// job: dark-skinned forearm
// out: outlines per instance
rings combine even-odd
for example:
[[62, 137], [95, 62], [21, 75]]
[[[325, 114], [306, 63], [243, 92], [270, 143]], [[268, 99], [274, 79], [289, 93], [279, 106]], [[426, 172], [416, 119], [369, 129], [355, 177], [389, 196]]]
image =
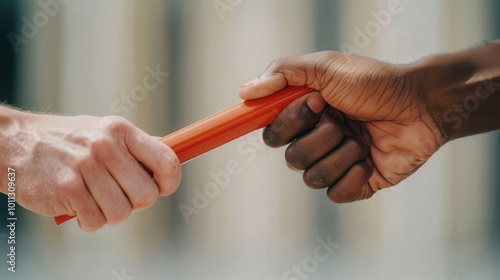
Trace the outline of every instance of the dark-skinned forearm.
[[415, 76], [421, 85], [421, 100], [425, 103], [429, 113], [446, 141], [467, 136], [500, 129], [500, 40], [468, 50], [456, 53], [436, 55], [423, 59], [412, 66]]

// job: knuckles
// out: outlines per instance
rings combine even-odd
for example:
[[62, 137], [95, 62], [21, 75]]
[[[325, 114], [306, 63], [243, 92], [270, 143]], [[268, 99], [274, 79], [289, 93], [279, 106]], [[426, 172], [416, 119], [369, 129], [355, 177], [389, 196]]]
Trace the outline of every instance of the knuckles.
[[[313, 162], [311, 156], [308, 151], [312, 147], [307, 147], [299, 140], [295, 141], [289, 145], [285, 152], [285, 158], [288, 164], [294, 168], [300, 170], [304, 170], [308, 168]], [[334, 142], [336, 145], [341, 142], [344, 137], [343, 127], [335, 120], [331, 119], [327, 119], [317, 124], [316, 129], [328, 130], [328, 140]], [[329, 153], [330, 151], [326, 152]]]
[[92, 152], [96, 153], [109, 151], [113, 149], [113, 144], [112, 140], [107, 137], [103, 135], [100, 135], [89, 140], [89, 148], [90, 148]]
[[120, 203], [120, 205], [116, 205], [112, 212], [106, 217], [108, 225], [113, 226], [117, 225], [123, 221], [128, 217], [129, 217], [132, 211], [132, 207], [128, 201], [128, 200], [123, 201], [125, 202]]
[[[328, 187], [336, 181], [339, 176], [349, 170], [350, 165], [354, 164], [359, 161], [367, 158], [369, 154], [369, 148], [358, 139], [353, 137], [348, 137], [340, 148], [346, 152], [343, 152], [343, 156], [338, 158], [336, 161], [330, 164], [323, 164], [320, 162], [311, 167], [308, 166], [309, 162], [303, 151], [295, 145], [290, 145], [285, 154], [288, 163], [295, 168], [305, 171], [303, 175], [303, 180], [306, 185], [314, 189], [319, 189]], [[342, 201], [348, 201], [345, 197], [348, 194], [341, 193], [340, 196]]]
[[293, 142], [293, 143], [289, 145], [285, 152], [285, 158], [288, 164], [294, 168], [298, 170], [304, 170], [309, 166], [310, 162], [310, 158], [309, 154], [305, 153], [302, 148], [298, 146], [297, 142]]
[[144, 188], [141, 193], [136, 196], [132, 202], [132, 208], [135, 210], [141, 210], [150, 207], [155, 204], [159, 195], [159, 191], [155, 184], [151, 187]]
[[167, 196], [171, 194], [176, 191], [179, 186], [182, 174], [181, 164], [177, 156], [172, 155], [170, 156], [166, 156], [163, 161], [160, 165], [161, 168], [159, 169], [161, 173], [159, 176], [155, 176], [159, 181], [157, 182], [159, 189], [159, 195], [163, 196]]
[[64, 177], [59, 179], [62, 188], [68, 197], [68, 198], [72, 199], [76, 199], [80, 200], [85, 198], [86, 196], [85, 195], [87, 191], [84, 183], [83, 180], [79, 174], [80, 173], [72, 172], [68, 172]]
[[280, 58], [273, 59], [264, 72], [265, 73], [272, 72], [279, 68], [287, 58], [288, 57], [278, 57]]
[[345, 146], [350, 152], [350, 156], [351, 156], [359, 160], [368, 158], [369, 152], [370, 152], [369, 147], [362, 143], [358, 138], [353, 137], [349, 137], [344, 141], [346, 141]]
[[311, 168], [306, 170], [303, 175], [303, 180], [305, 184], [309, 187], [313, 189], [321, 189], [325, 188], [329, 186], [330, 176], [330, 172], [326, 170], [321, 167], [314, 167], [316, 168]]
[[329, 190], [327, 195], [330, 200], [334, 203], [338, 204], [351, 202], [356, 200], [355, 197], [355, 193], [348, 189], [342, 189], [333, 187], [331, 190]]
[[265, 127], [263, 131], [263, 140], [266, 145], [274, 148], [282, 146], [281, 141], [282, 143], [280, 136], [279, 138], [279, 134], [275, 133], [270, 127]]
[[327, 130], [332, 140], [338, 143], [340, 143], [344, 137], [345, 136], [344, 131], [344, 127], [340, 123], [338, 120], [328, 119], [324, 120], [326, 121], [320, 121], [322, 122], [318, 123], [318, 128]]
[[323, 50], [325, 51], [321, 51], [314, 53], [320, 58], [324, 58], [321, 60], [332, 60], [338, 58], [339, 55], [343, 55], [337, 52], [328, 50]]
[[265, 144], [271, 147], [280, 147], [292, 139], [286, 139], [294, 136], [290, 133], [300, 133], [311, 128], [316, 120], [317, 116], [312, 113], [307, 107], [305, 101], [288, 107], [282, 112], [278, 116], [270, 126], [266, 127], [263, 133], [263, 137]]
[[103, 117], [101, 121], [101, 127], [104, 131], [109, 132], [113, 134], [118, 134], [131, 128], [132, 126], [130, 122], [123, 118], [118, 116], [106, 116], [108, 117]]
[[287, 111], [281, 120], [288, 126], [293, 129], [298, 130], [302, 130], [306, 128], [315, 118], [307, 107], [302, 104], [298, 104], [298, 105], [293, 107]]
[[[90, 215], [88, 216], [93, 215], [92, 219], [87, 221], [84, 223], [80, 222], [80, 227], [84, 232], [88, 233], [92, 233], [98, 230], [106, 225], [106, 220], [102, 215], [102, 214], [97, 215], [91, 213], [86, 215]], [[79, 214], [80, 217], [82, 214]]]
[[360, 186], [352, 185], [334, 185], [329, 188], [327, 192], [327, 195], [330, 200], [335, 203], [346, 203], [360, 200], [367, 199], [373, 196], [375, 192], [368, 184], [368, 180], [373, 173], [372, 169], [366, 162], [362, 162], [357, 164], [353, 167], [362, 179], [362, 183]]
[[131, 124], [122, 117], [103, 117], [100, 124], [99, 130], [90, 132], [87, 134], [85, 143], [86, 149], [81, 152], [79, 157], [76, 161], [76, 166], [86, 167], [90, 167], [100, 160], [103, 162], [108, 162], [118, 158], [118, 151], [120, 144], [120, 138], [131, 128]]

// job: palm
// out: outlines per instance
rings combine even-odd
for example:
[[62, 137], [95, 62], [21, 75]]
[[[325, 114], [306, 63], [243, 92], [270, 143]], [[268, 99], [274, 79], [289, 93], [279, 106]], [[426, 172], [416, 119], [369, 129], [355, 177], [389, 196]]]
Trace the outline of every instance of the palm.
[[[373, 189], [380, 189], [395, 185], [416, 171], [439, 147], [439, 140], [433, 125], [424, 108], [417, 104], [422, 104], [416, 97], [418, 92], [404, 84], [392, 66], [361, 57], [357, 57], [347, 64], [342, 64], [335, 68], [329, 67], [325, 76], [330, 78], [328, 83], [319, 88], [321, 94], [330, 105], [344, 113], [349, 118], [346, 122], [354, 134], [365, 136], [371, 140], [370, 154], [375, 167], [374, 172], [368, 182]], [[342, 65], [349, 65], [349, 68], [342, 69]]]

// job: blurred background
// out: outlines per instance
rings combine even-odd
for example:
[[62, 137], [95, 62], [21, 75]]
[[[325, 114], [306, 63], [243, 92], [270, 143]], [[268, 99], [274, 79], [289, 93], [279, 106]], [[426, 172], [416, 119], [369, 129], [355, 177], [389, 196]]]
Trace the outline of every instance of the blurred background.
[[[121, 225], [88, 235], [80, 231], [75, 221], [56, 228], [52, 219], [18, 209], [16, 274], [7, 271], [6, 197], [0, 197], [0, 279], [241, 279], [248, 280], [297, 279], [448, 279], [497, 279], [500, 274], [500, 203], [500, 141], [498, 134], [492, 133], [454, 141], [444, 147], [414, 175], [394, 188], [379, 192], [370, 200], [344, 205], [331, 204], [323, 191], [314, 191], [305, 187], [300, 174], [286, 167], [283, 150], [264, 147], [258, 130], [183, 166], [183, 179], [180, 189], [172, 197], [160, 198], [154, 207], [132, 216]], [[274, 58], [324, 50], [347, 51], [394, 63], [410, 63], [421, 57], [436, 53], [457, 51], [500, 37], [500, 1], [430, 0], [335, 0], [191, 0], [187, 1], [131, 0], [51, 0], [29, 1], [0, 0], [0, 96], [2, 101], [32, 111], [68, 115], [121, 115], [151, 135], [163, 136], [238, 102], [237, 86], [259, 75]], [[153, 88], [143, 89], [143, 79], [154, 71], [162, 72]], [[389, 20], [377, 22], [378, 15], [388, 11], [392, 4], [398, 7]], [[241, 172], [222, 181], [229, 164], [240, 166]], [[359, 42], [357, 33], [372, 27], [367, 41]]]

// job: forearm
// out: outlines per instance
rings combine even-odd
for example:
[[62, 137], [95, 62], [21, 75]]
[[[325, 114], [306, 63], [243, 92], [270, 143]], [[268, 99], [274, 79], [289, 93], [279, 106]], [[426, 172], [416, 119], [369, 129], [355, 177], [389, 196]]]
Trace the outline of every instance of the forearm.
[[446, 140], [451, 140], [467, 136], [500, 129], [500, 40], [465, 51], [451, 54], [437, 55], [424, 59], [413, 66], [413, 71], [420, 79], [422, 86], [421, 91], [422, 99], [437, 126]]

